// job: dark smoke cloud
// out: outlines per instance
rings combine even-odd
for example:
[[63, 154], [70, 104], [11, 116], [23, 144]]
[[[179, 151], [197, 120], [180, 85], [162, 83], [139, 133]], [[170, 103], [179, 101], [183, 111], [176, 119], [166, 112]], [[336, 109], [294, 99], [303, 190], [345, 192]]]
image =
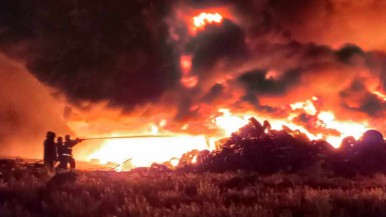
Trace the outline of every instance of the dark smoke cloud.
[[203, 97], [202, 101], [207, 103], [211, 103], [218, 98], [224, 94], [223, 92], [224, 90], [224, 86], [220, 84], [216, 84], [210, 89], [209, 93], [208, 93]]
[[167, 43], [168, 31], [164, 18], [169, 15], [171, 7], [167, 1], [122, 1], [118, 0], [106, 1], [75, 1], [47, 0], [38, 2], [28, 0], [4, 1], [2, 9], [4, 11], [0, 28], [4, 29], [0, 36], [0, 46], [9, 48], [7, 53], [12, 53], [22, 43], [26, 45], [17, 55], [27, 59], [27, 67], [39, 80], [64, 92], [72, 101], [87, 100], [95, 102], [104, 100], [108, 100], [111, 105], [116, 105], [128, 108], [156, 99], [169, 89], [175, 86], [179, 78], [178, 55], [172, 45]]
[[[177, 110], [171, 115], [180, 122], [193, 118], [206, 118], [199, 104], [215, 104], [241, 106], [248, 103], [259, 111], [275, 113], [280, 110], [278, 105], [273, 105], [263, 99], [269, 97], [291, 101], [304, 99], [316, 93], [322, 96], [333, 109], [367, 114], [370, 118], [377, 117], [384, 113], [384, 102], [369, 89], [364, 83], [357, 85], [355, 80], [362, 71], [369, 71], [372, 77], [379, 79], [379, 90], [386, 90], [386, 57], [366, 51], [366, 43], [357, 36], [351, 36], [346, 22], [350, 17], [342, 8], [342, 2], [346, 2], [347, 8], [356, 7], [356, 3], [331, 0], [287, 0], [241, 1], [231, 0], [199, 1], [133, 0], [127, 1], [117, 0], [107, 1], [45, 0], [37, 2], [32, 0], [4, 0], [0, 9], [0, 48], [10, 56], [22, 59], [33, 74], [42, 82], [65, 94], [74, 104], [81, 105], [86, 101], [85, 109], [90, 109], [94, 103], [102, 101], [128, 111], [152, 101], [156, 105], [163, 96], [170, 94], [168, 101]], [[236, 19], [225, 19], [221, 25], [209, 25], [195, 36], [187, 36], [189, 27], [183, 27], [173, 42], [170, 32], [170, 18], [177, 17], [174, 10], [182, 5], [202, 10], [208, 7], [226, 6]], [[193, 55], [192, 75], [198, 76], [198, 85], [191, 89], [182, 87], [179, 83], [181, 75], [179, 60], [181, 54]], [[279, 77], [269, 77], [271, 71], [278, 71]], [[66, 109], [66, 116], [71, 116], [71, 110]], [[335, 105], [335, 98], [339, 99], [339, 105]], [[341, 40], [330, 40], [336, 36]], [[367, 13], [361, 13], [358, 17], [362, 17]], [[349, 88], [343, 84], [352, 84]], [[178, 24], [185, 23], [179, 19]]]
[[366, 87], [362, 80], [356, 78], [350, 85], [349, 87], [341, 91], [339, 94], [342, 100], [344, 107], [351, 110], [363, 112], [367, 114], [372, 117], [381, 117], [385, 114], [386, 106], [386, 102], [381, 99], [376, 95], [370, 92]]
[[365, 52], [359, 47], [355, 45], [346, 45], [337, 51], [336, 50], [336, 54], [339, 60], [345, 63], [350, 64], [352, 63], [352, 58], [356, 56], [364, 56], [365, 54]]
[[233, 23], [229, 20], [225, 19], [221, 25], [209, 25], [194, 38], [189, 46], [189, 50], [193, 51], [193, 57], [192, 61], [193, 67], [193, 72], [202, 76], [206, 76], [210, 71], [219, 61], [224, 60], [229, 60], [227, 62], [231, 64], [246, 58], [247, 56], [247, 47], [245, 43], [245, 36], [242, 29]]
[[[369, 70], [372, 76], [379, 77], [381, 86], [384, 80], [384, 73], [376, 73], [374, 69], [373, 56], [353, 41], [344, 41], [341, 46], [320, 44], [318, 40], [303, 40], [299, 35], [315, 34], [306, 30], [298, 29], [303, 24], [308, 26], [311, 22], [320, 23], [322, 18], [336, 19], [341, 11], [339, 2], [326, 0], [310, 1], [213, 1], [209, 4], [205, 1], [190, 1], [195, 8], [223, 6], [230, 6], [230, 10], [236, 14], [237, 22], [231, 22], [238, 28], [233, 28], [235, 33], [239, 32], [238, 36], [228, 40], [217, 36], [223, 26], [212, 26], [198, 35], [203, 37], [198, 37], [194, 39], [192, 44], [196, 46], [193, 63], [194, 72], [200, 75], [200, 81], [208, 80], [212, 73], [217, 73], [218, 77], [225, 77], [230, 72], [246, 92], [232, 105], [236, 106], [244, 102], [249, 102], [256, 110], [271, 113], [278, 112], [280, 108], [265, 103], [262, 97], [286, 98], [294, 100], [303, 100], [313, 94], [318, 94], [337, 110], [348, 110], [366, 114], [372, 117], [382, 112], [382, 100], [368, 89], [358, 106], [351, 108], [343, 103], [339, 105], [334, 104], [335, 98], [341, 97], [341, 93], [347, 91], [342, 87], [344, 83], [350, 82], [365, 70]], [[228, 93], [235, 85], [224, 85], [221, 90], [222, 94]], [[272, 69], [281, 75], [275, 78], [267, 76]], [[192, 104], [198, 104], [200, 100], [206, 101], [206, 96], [198, 99], [191, 98]], [[228, 66], [220, 69], [214, 68], [219, 62]], [[201, 91], [212, 93], [211, 85]], [[346, 102], [353, 101], [352, 97], [341, 99]], [[299, 92], [302, 88], [307, 90], [303, 95]], [[240, 71], [237, 67], [246, 68], [244, 72]], [[382, 62], [385, 58], [380, 58], [377, 63]], [[266, 69], [261, 71], [255, 69]], [[324, 31], [328, 28], [324, 27]]]
[[300, 81], [301, 70], [291, 70], [284, 73], [284, 75], [279, 78], [275, 79], [267, 76], [267, 71], [258, 71], [247, 72], [242, 75], [238, 78], [241, 83], [245, 85], [248, 91], [259, 95], [282, 95], [286, 93], [292, 87], [298, 85]]

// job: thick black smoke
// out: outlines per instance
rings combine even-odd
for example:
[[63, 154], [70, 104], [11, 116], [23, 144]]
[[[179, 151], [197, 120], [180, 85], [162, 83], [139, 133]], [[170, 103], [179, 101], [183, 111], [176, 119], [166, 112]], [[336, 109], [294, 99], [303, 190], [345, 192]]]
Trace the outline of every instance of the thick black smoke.
[[277, 79], [267, 77], [267, 71], [254, 71], [245, 73], [239, 77], [239, 81], [245, 85], [248, 91], [260, 95], [281, 95], [286, 94], [287, 90], [294, 86], [297, 86], [300, 81], [301, 70], [289, 70], [291, 71], [285, 72], [283, 76]]
[[[380, 80], [377, 90], [384, 91], [386, 85], [385, 66], [386, 60], [384, 56], [365, 51], [366, 49], [349, 40], [333, 45], [319, 43], [320, 38], [314, 40], [308, 35], [327, 34], [331, 30], [317, 25], [327, 20], [337, 30], [339, 18], [346, 18], [341, 1], [327, 0], [287, 0], [239, 1], [233, 0], [215, 1], [119, 0], [106, 1], [98, 0], [43, 0], [38, 2], [31, 0], [2, 0], [0, 10], [0, 48], [10, 56], [24, 60], [29, 70], [42, 82], [64, 93], [73, 102], [84, 101], [97, 102], [102, 101], [129, 110], [139, 105], [157, 101], [163, 94], [173, 92], [173, 104], [176, 108], [176, 119], [185, 121], [187, 116], [200, 117], [199, 103], [209, 104], [226, 98], [237, 106], [245, 102], [267, 112], [274, 112], [278, 110], [274, 105], [264, 104], [260, 98], [265, 97], [284, 97], [301, 88], [308, 88], [307, 97], [312, 96], [314, 91], [327, 98], [338, 99], [340, 109], [358, 112], [373, 117], [378, 117], [385, 113], [384, 100], [366, 86], [365, 79], [356, 80], [365, 69], [371, 73], [367, 76]], [[194, 36], [187, 36], [189, 27], [184, 27], [182, 32], [174, 32], [175, 40], [171, 37], [170, 23], [183, 21], [174, 21], [176, 10], [184, 14], [184, 8], [204, 10], [208, 7], [226, 7], [235, 19], [225, 18], [222, 24], [209, 25]], [[197, 76], [198, 84], [193, 89], [185, 88], [179, 84], [181, 73], [179, 62], [181, 54], [192, 55], [192, 75]], [[364, 87], [358, 89], [344, 85], [358, 82]], [[236, 85], [242, 89], [237, 99], [233, 99]], [[278, 72], [278, 77], [269, 77], [272, 71]], [[183, 47], [181, 41], [188, 37]], [[355, 3], [347, 3], [347, 9]]]
[[[266, 104], [260, 98], [264, 97], [283, 98], [287, 97], [293, 100], [303, 100], [316, 94], [328, 101], [329, 109], [342, 110], [364, 114], [371, 118], [378, 117], [385, 113], [384, 100], [366, 87], [365, 79], [358, 81], [365, 87], [354, 93], [346, 86], [362, 75], [364, 70], [369, 71], [367, 78], [379, 79], [380, 87], [382, 91], [385, 82], [384, 57], [376, 56], [353, 42], [348, 40], [333, 46], [318, 43], [318, 40], [304, 40], [299, 35], [315, 34], [308, 29], [301, 30], [301, 24], [320, 23], [323, 17], [327, 19], [343, 16], [340, 2], [327, 0], [307, 1], [280, 1], [269, 0], [265, 1], [191, 1], [191, 6], [197, 9], [220, 6], [228, 7], [235, 16], [237, 20], [226, 20], [222, 25], [210, 25], [193, 39], [189, 45], [187, 50], [193, 54], [193, 73], [199, 76], [198, 88], [203, 88], [195, 92], [203, 97], [190, 96], [189, 105], [211, 102], [221, 99], [228, 93], [234, 91], [235, 86], [240, 85], [243, 89], [244, 94], [234, 101], [233, 108], [245, 102], [250, 103], [256, 110], [276, 114], [281, 106]], [[230, 77], [234, 79], [220, 84], [216, 84], [216, 76], [221, 78]], [[212, 85], [200, 86], [203, 81], [214, 80]], [[185, 115], [196, 116], [200, 112], [196, 110], [192, 113], [184, 111]], [[356, 4], [347, 3], [347, 8], [351, 7]], [[271, 76], [272, 71], [276, 72], [277, 76]], [[296, 97], [291, 96], [295, 90]], [[184, 106], [179, 108], [190, 108], [190, 106]], [[361, 95], [360, 101], [356, 96]], [[298, 91], [303, 88], [304, 93]], [[354, 106], [352, 101], [357, 101]], [[318, 25], [313, 27], [319, 29]]]
[[386, 109], [386, 102], [378, 97], [378, 96], [370, 92], [366, 87], [363, 82], [359, 79], [355, 79], [350, 85], [349, 87], [343, 90], [339, 94], [342, 99], [343, 106], [351, 110], [363, 112], [373, 117], [382, 117]]
[[207, 76], [207, 74], [211, 72], [212, 67], [222, 60], [227, 60], [224, 62], [231, 64], [238, 61], [245, 59], [248, 51], [245, 42], [245, 36], [242, 29], [230, 21], [225, 19], [221, 25], [208, 25], [205, 30], [201, 32], [193, 39], [189, 48], [193, 51], [193, 58], [192, 62], [193, 68], [193, 72], [202, 76]]
[[210, 92], [205, 95], [202, 100], [207, 103], [209, 104], [213, 102], [216, 99], [223, 95], [224, 86], [220, 84], [217, 84], [210, 88]]
[[7, 53], [16, 55], [26, 60], [28, 69], [41, 81], [62, 91], [73, 101], [88, 100], [93, 102], [107, 100], [112, 105], [117, 105], [128, 108], [151, 100], [155, 100], [167, 90], [176, 85], [179, 78], [178, 56], [172, 44], [168, 44], [168, 27], [164, 21], [165, 17], [169, 15], [171, 8], [168, 1], [150, 1], [132, 0], [128, 1], [114, 0], [110, 1], [46, 0], [41, 1], [25, 0], [8, 0], [2, 1], [0, 25], [0, 44]]

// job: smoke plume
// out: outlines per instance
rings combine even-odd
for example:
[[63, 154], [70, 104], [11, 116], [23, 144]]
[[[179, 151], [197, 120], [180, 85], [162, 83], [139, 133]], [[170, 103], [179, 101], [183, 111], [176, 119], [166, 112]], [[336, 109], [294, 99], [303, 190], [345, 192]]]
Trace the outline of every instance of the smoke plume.
[[[266, 116], [281, 117], [288, 115], [288, 104], [317, 97], [319, 109], [333, 111], [339, 120], [361, 121], [366, 120], [371, 126], [386, 132], [386, 127], [382, 118], [386, 112], [386, 55], [385, 32], [386, 10], [383, 1], [318, 0], [314, 1], [285, 0], [239, 1], [234, 0], [200, 1], [133, 0], [129, 1], [115, 0], [110, 1], [46, 0], [37, 2], [32, 0], [4, 0], [0, 9], [0, 50], [12, 60], [2, 57], [4, 65], [22, 61], [30, 73], [13, 77], [12, 83], [18, 87], [11, 92], [3, 86], [7, 92], [1, 119], [10, 126], [3, 129], [2, 136], [18, 128], [23, 121], [36, 116], [44, 106], [51, 104], [47, 90], [35, 90], [22, 100], [17, 100], [18, 90], [25, 85], [23, 77], [33, 75], [40, 83], [33, 79], [34, 85], [44, 84], [66, 99], [67, 109], [51, 113], [60, 117], [64, 114], [67, 126], [77, 132], [94, 134], [135, 128], [138, 122], [156, 123], [163, 119], [168, 119], [167, 130], [178, 131], [187, 123], [202, 123], [222, 108], [230, 108], [237, 111], [252, 110]], [[199, 12], [207, 10], [221, 12], [225, 19], [219, 24], [210, 24], [192, 34], [190, 20]], [[181, 63], [182, 56], [191, 57], [191, 66], [187, 72], [197, 82], [188, 87], [183, 85], [181, 81], [185, 73]], [[56, 127], [56, 118], [52, 117], [50, 123], [37, 117], [29, 122], [43, 126]], [[203, 129], [191, 127], [191, 133], [201, 133], [205, 127], [201, 124]], [[304, 120], [307, 115], [301, 114], [295, 120]], [[45, 93], [45, 97], [37, 97], [40, 91]], [[23, 87], [23, 92], [31, 90]], [[109, 129], [99, 127], [109, 125]]]

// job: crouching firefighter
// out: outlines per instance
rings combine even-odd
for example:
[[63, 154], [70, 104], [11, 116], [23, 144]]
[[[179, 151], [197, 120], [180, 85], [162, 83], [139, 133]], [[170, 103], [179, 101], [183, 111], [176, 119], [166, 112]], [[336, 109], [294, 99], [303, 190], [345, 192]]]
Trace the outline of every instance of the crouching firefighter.
[[66, 135], [65, 138], [65, 140], [60, 149], [58, 146], [58, 153], [59, 157], [58, 158], [60, 162], [59, 166], [58, 164], [58, 169], [63, 169], [67, 170], [67, 165], [70, 164], [70, 168], [71, 170], [75, 169], [76, 163], [74, 158], [73, 157], [72, 153], [72, 149], [74, 146], [82, 141], [82, 139], [79, 139], [71, 140], [70, 135]]

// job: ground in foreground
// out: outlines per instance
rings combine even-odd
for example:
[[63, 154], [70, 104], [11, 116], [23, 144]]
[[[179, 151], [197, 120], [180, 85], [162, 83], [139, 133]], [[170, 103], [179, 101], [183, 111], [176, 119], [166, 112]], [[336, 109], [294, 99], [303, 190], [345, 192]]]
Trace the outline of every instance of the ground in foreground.
[[308, 216], [386, 216], [386, 175], [376, 175], [372, 177], [357, 177], [350, 179], [321, 176], [313, 176], [309, 174], [278, 174], [263, 176], [253, 173], [238, 172], [193, 174], [187, 173], [148, 171], [124, 172], [88, 171], [79, 171], [75, 182], [47, 184], [52, 176], [42, 170], [32, 173], [27, 171], [16, 173], [4, 180], [0, 180], [0, 216], [171, 216]]

